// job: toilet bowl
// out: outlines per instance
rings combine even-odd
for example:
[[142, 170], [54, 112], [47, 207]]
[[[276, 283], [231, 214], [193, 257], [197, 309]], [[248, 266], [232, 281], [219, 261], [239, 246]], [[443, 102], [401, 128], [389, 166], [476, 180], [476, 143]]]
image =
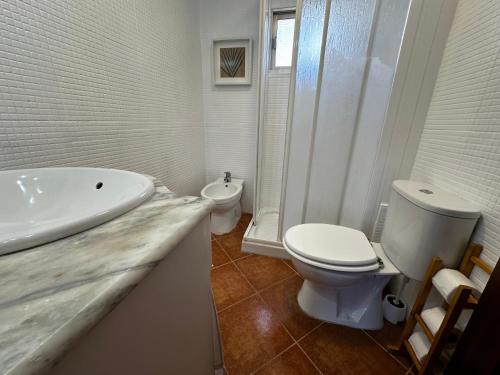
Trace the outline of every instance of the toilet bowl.
[[216, 181], [209, 184], [202, 189], [201, 196], [206, 199], [211, 199], [215, 202], [215, 206], [211, 213], [211, 232], [219, 235], [231, 232], [238, 222], [241, 216], [241, 209], [240, 200], [243, 188], [243, 180], [239, 179], [231, 179], [231, 182], [225, 182], [223, 177], [216, 180]]
[[421, 281], [432, 257], [439, 256], [447, 267], [453, 268], [457, 267], [479, 216], [480, 212], [467, 201], [428, 184], [412, 181], [401, 180], [393, 182], [389, 205], [380, 243], [370, 243], [363, 232], [350, 228], [326, 224], [301, 224], [288, 229], [283, 238], [283, 244], [299, 274], [305, 279], [298, 295], [299, 306], [309, 315], [317, 319], [361, 329], [380, 329], [383, 325], [382, 292], [392, 276], [400, 273], [414, 280]]
[[305, 313], [317, 319], [356, 328], [372, 330], [381, 329], [383, 325], [382, 292], [392, 276], [400, 273], [394, 265], [386, 256], [380, 244], [371, 244], [362, 232], [349, 228], [325, 224], [303, 224], [290, 228], [284, 236], [283, 244], [298, 272], [305, 279], [298, 295], [298, 303]]

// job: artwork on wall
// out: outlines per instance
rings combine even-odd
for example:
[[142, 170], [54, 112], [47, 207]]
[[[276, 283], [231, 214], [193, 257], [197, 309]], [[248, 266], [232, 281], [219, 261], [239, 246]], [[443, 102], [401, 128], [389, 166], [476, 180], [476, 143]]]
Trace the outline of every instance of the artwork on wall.
[[251, 85], [252, 61], [252, 41], [249, 39], [239, 39], [237, 40], [217, 40], [213, 42], [214, 60], [214, 81], [216, 85]]

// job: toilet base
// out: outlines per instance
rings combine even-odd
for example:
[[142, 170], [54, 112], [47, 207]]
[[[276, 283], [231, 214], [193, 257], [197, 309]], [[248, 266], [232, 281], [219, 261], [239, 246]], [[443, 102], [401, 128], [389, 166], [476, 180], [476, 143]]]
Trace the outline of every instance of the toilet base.
[[367, 276], [351, 286], [343, 288], [335, 288], [305, 280], [298, 294], [298, 302], [303, 311], [308, 315], [314, 318], [324, 321], [360, 329], [377, 330], [383, 328], [382, 291], [392, 276], [382, 276]]
[[241, 215], [241, 206], [239, 202], [236, 205], [226, 210], [217, 209], [212, 212], [210, 220], [211, 222], [211, 232], [217, 235], [225, 234], [231, 232], [235, 227], [240, 219]]

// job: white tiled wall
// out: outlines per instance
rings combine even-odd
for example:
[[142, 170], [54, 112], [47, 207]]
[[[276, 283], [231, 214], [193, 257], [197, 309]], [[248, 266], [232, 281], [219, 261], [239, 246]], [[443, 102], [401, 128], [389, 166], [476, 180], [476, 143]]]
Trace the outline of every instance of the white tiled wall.
[[1, 0], [0, 9], [0, 170], [50, 166], [94, 166], [120, 168], [147, 173], [159, 177], [172, 189], [180, 193], [198, 194], [204, 183], [204, 149], [201, 104], [201, 79], [198, 4], [196, 0], [118, 0], [96, 1], [46, 0], [29, 1]]
[[[258, 35], [259, 23], [259, 0], [199, 0], [200, 8], [200, 26], [202, 57], [203, 87], [203, 107], [205, 131], [206, 167], [206, 177], [208, 182], [222, 176], [224, 171], [231, 171], [234, 177], [245, 179], [244, 191], [242, 199], [242, 208], [244, 212], [251, 212], [252, 208], [254, 180], [256, 162], [257, 80]], [[213, 61], [211, 44], [213, 39], [237, 39], [240, 38], [251, 38], [254, 44], [252, 86], [214, 86], [213, 81]]]
[[[482, 218], [475, 234], [474, 239], [485, 247], [482, 257], [490, 264], [496, 263], [500, 255], [500, 57], [500, 2], [496, 0], [461, 0], [458, 5], [433, 95], [412, 175], [412, 179], [426, 181], [453, 192], [476, 204], [482, 210]], [[486, 276], [476, 269], [473, 274], [474, 279], [484, 285]]]

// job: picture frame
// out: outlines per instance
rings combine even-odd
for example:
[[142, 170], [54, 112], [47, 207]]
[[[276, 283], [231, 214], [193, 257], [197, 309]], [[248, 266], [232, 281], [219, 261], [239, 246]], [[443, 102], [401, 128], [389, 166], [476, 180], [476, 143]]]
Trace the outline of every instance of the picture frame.
[[252, 39], [235, 39], [233, 40], [213, 40], [213, 47], [214, 73], [214, 85], [251, 85], [252, 75]]

